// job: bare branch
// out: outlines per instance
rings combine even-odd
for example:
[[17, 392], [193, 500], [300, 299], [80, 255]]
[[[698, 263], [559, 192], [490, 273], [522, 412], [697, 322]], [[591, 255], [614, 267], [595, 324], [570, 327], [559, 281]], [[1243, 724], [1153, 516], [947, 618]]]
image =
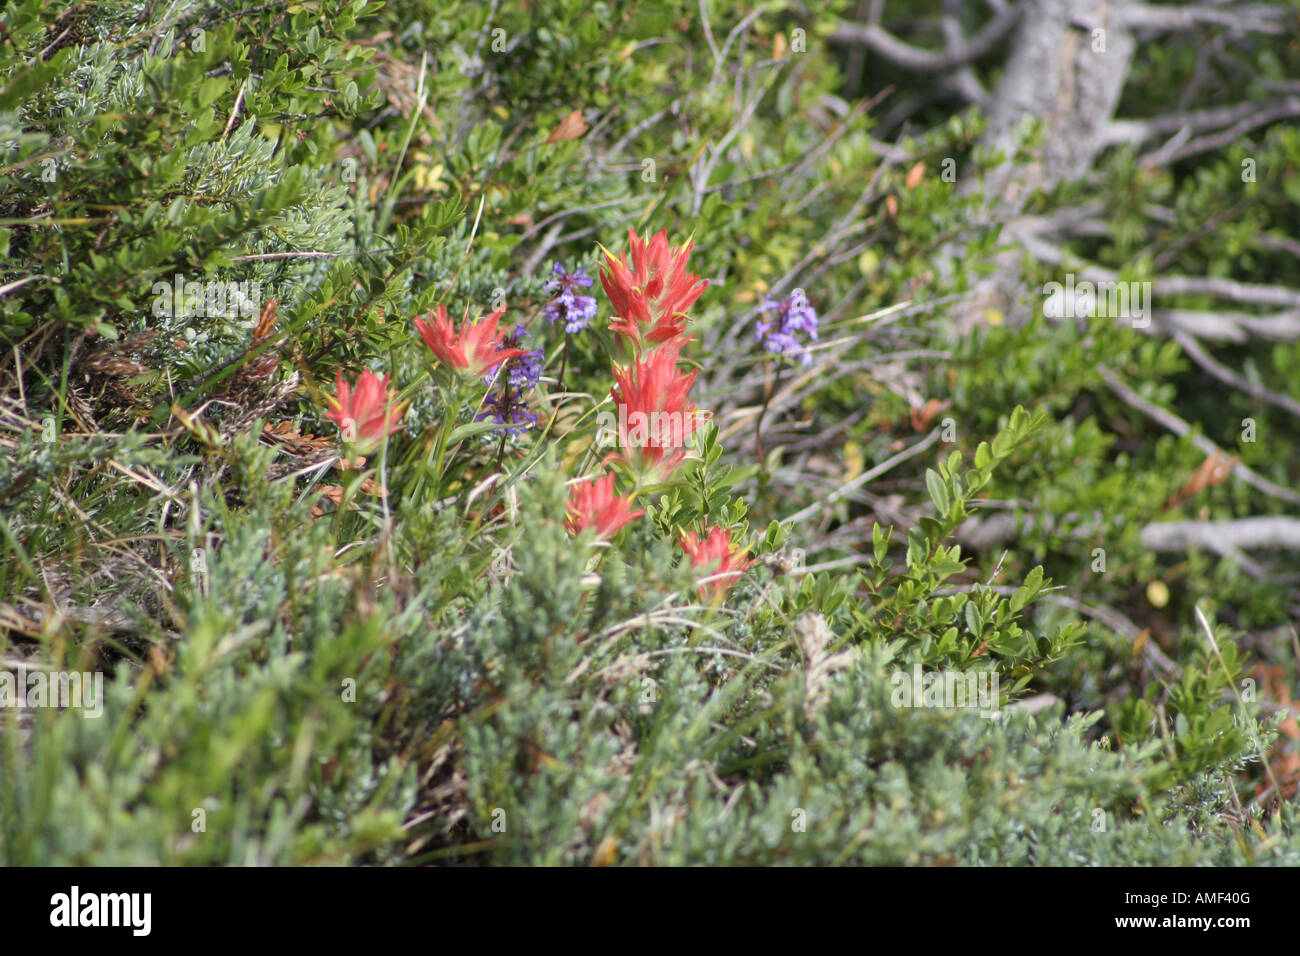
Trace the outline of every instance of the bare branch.
[[942, 51], [934, 51], [914, 46], [900, 40], [877, 25], [842, 21], [829, 40], [846, 45], [862, 45], [880, 57], [901, 68], [917, 72], [944, 72], [958, 68], [982, 58], [998, 46], [1018, 23], [1022, 12], [1022, 5], [1018, 4], [988, 23], [965, 44]]
[[1285, 28], [1281, 21], [1288, 17], [1288, 11], [1283, 7], [1267, 5], [1249, 5], [1228, 7], [1135, 4], [1130, 6], [1117, 5], [1114, 11], [1120, 22], [1129, 29], [1183, 30], [1205, 25], [1215, 25], [1250, 31], [1277, 34], [1284, 32]]
[[1143, 546], [1154, 551], [1207, 550], [1225, 554], [1241, 550], [1277, 549], [1300, 550], [1300, 519], [1277, 515], [1271, 515], [1220, 521], [1181, 521], [1154, 523], [1142, 528], [1141, 539]]
[[[1235, 520], [1202, 522], [1192, 521], [1157, 522], [1144, 526], [1139, 533], [1142, 546], [1153, 551], [1205, 550], [1234, 557], [1246, 571], [1257, 577], [1270, 577], [1268, 570], [1241, 552], [1258, 549], [1300, 549], [1300, 519], [1276, 516], [1262, 516]], [[956, 540], [972, 550], [986, 551], [997, 547], [1004, 542], [1021, 536], [1031, 528], [1040, 527], [1050, 533], [1058, 522], [1050, 515], [1027, 515], [998, 514], [986, 517], [972, 516], [957, 529]], [[1068, 532], [1070, 538], [1080, 542], [1089, 541], [1108, 528], [1105, 521], [1083, 523]], [[1066, 515], [1063, 520], [1076, 522], [1078, 515]]]
[[1254, 236], [1256, 242], [1260, 247], [1274, 251], [1284, 252], [1300, 260], [1300, 242], [1284, 236], [1278, 236], [1266, 234]]
[[1248, 284], [1217, 277], [1183, 276], [1164, 276], [1155, 278], [1152, 291], [1165, 295], [1209, 295], [1238, 302], [1291, 309], [1300, 309], [1300, 290], [1282, 286]]
[[[1229, 457], [1216, 444], [1204, 436], [1191, 434], [1191, 426], [1179, 416], [1143, 398], [1126, 385], [1114, 372], [1104, 366], [1100, 365], [1095, 368], [1114, 393], [1129, 405], [1156, 421], [1175, 434], [1181, 437], [1188, 437], [1197, 448], [1209, 455], [1217, 453], [1225, 458]], [[1242, 463], [1238, 462], [1233, 465], [1233, 473], [1242, 480], [1266, 494], [1296, 504], [1300, 504], [1300, 494], [1269, 481]]]
[[1300, 97], [1284, 97], [1264, 102], [1249, 102], [1220, 107], [1169, 114], [1134, 120], [1115, 120], [1108, 125], [1103, 138], [1108, 145], [1127, 143], [1135, 145], [1187, 129], [1193, 134], [1217, 130], [1259, 117], [1282, 111], [1282, 115], [1296, 115], [1288, 110], [1300, 109]]
[[[1266, 316], [1235, 313], [1169, 309], [1154, 313], [1154, 322], [1147, 332], [1180, 330], [1199, 337], [1230, 341], [1245, 341], [1252, 335], [1279, 341], [1289, 341], [1300, 337], [1300, 291], [1289, 287], [1248, 284], [1216, 277], [1156, 276], [1152, 281], [1151, 293], [1157, 297], [1177, 295], [1211, 295], [1247, 304], [1281, 306], [1288, 311]], [[1078, 277], [1095, 283], [1116, 281], [1119, 273], [1072, 258], [1059, 246], [1043, 238], [1039, 230], [1053, 224], [1053, 220], [1034, 217], [1023, 217], [1005, 226], [1006, 234], [1013, 238], [1037, 261], [1053, 265], [1071, 264]]]
[[[986, 110], [990, 104], [990, 95], [971, 67], [965, 66], [958, 69], [949, 79], [949, 84], [955, 92], [969, 102], [976, 104]], [[948, 50], [958, 50], [967, 44], [967, 40], [957, 19], [951, 16], [944, 16], [939, 23], [945, 39]]]
[[1232, 127], [1185, 142], [1171, 143], [1160, 149], [1139, 159], [1139, 163], [1144, 169], [1178, 161], [1194, 155], [1216, 149], [1237, 141], [1252, 129], [1283, 119], [1300, 116], [1300, 97], [1291, 97], [1287, 102], [1270, 110], [1265, 110], [1243, 119]]
[[1180, 330], [1175, 330], [1174, 336], [1187, 354], [1211, 375], [1253, 397], [1282, 409], [1293, 415], [1300, 416], [1300, 403], [1289, 396], [1276, 393], [1239, 375], [1217, 361], [1205, 351], [1193, 337]]
[[1260, 316], [1237, 313], [1184, 310], [1168, 310], [1154, 312], [1152, 328], [1167, 331], [1179, 330], [1201, 338], [1237, 342], [1247, 342], [1252, 336], [1277, 341], [1292, 341], [1300, 337], [1300, 312], [1284, 312], [1269, 316]]

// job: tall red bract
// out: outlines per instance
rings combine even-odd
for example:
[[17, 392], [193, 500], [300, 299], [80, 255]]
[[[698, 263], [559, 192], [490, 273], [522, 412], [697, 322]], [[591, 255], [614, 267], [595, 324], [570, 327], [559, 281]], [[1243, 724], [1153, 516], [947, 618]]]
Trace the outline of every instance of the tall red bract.
[[679, 339], [682, 344], [690, 338], [684, 334], [686, 311], [707, 287], [707, 281], [689, 272], [686, 266], [694, 243], [689, 241], [677, 248], [669, 245], [665, 229], [645, 241], [629, 228], [629, 257], [616, 257], [602, 247], [606, 260], [601, 270], [601, 283], [613, 307], [617, 320], [608, 327], [629, 342], [636, 353]]
[[688, 399], [689, 392], [699, 372], [684, 374], [677, 366], [679, 340], [669, 346], [652, 352], [638, 361], [629, 369], [613, 369], [616, 385], [610, 389], [617, 408], [619, 452], [611, 454], [610, 459], [622, 463], [641, 477], [643, 483], [652, 484], [666, 481], [686, 458], [685, 442], [698, 426], [697, 409]]

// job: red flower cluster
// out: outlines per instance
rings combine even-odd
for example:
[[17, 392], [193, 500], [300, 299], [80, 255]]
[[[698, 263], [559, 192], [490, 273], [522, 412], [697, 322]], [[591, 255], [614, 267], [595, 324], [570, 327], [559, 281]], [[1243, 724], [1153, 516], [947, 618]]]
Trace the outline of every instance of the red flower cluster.
[[387, 374], [381, 379], [368, 369], [363, 372], [354, 388], [345, 381], [341, 371], [336, 373], [337, 396], [327, 396], [330, 406], [328, 417], [339, 426], [344, 441], [362, 452], [382, 443], [385, 437], [398, 431], [405, 406], [395, 403], [388, 389], [389, 378]]
[[711, 591], [714, 599], [722, 598], [743, 572], [756, 562], [751, 559], [746, 559], [744, 550], [733, 551], [730, 536], [730, 530], [714, 525], [702, 542], [694, 532], [687, 533], [679, 542], [683, 550], [690, 558], [692, 567], [705, 569], [707, 573], [699, 584], [700, 594], [707, 597]]
[[[629, 345], [635, 360], [630, 368], [613, 367], [615, 384], [610, 391], [618, 410], [618, 450], [605, 459], [622, 465], [635, 476], [637, 489], [667, 481], [686, 457], [685, 442], [698, 426], [697, 410], [687, 397], [698, 373], [684, 374], [677, 366], [680, 350], [691, 338], [685, 332], [686, 312], [708, 285], [686, 269], [693, 243], [670, 247], [665, 230], [646, 240], [629, 230], [630, 257], [617, 257], [604, 248], [606, 261], [601, 271], [601, 282], [617, 316], [609, 327]], [[621, 498], [614, 495], [615, 474], [608, 473], [593, 482], [573, 486], [568, 507], [568, 528], [575, 533], [594, 526], [601, 538], [607, 538], [623, 525], [645, 513], [643, 509], [632, 511], [635, 494]]]
[[[606, 261], [601, 272], [601, 282], [617, 316], [609, 327], [629, 346], [634, 358], [630, 367], [614, 367], [611, 394], [617, 408], [618, 451], [606, 457], [636, 475], [637, 488], [666, 482], [686, 458], [685, 440], [698, 428], [700, 415], [688, 396], [699, 372], [684, 372], [678, 365], [681, 349], [692, 338], [686, 331], [687, 311], [708, 284], [686, 268], [693, 243], [670, 247], [665, 230], [646, 240], [629, 231], [630, 260], [604, 250]], [[719, 602], [743, 572], [754, 564], [742, 550], [733, 550], [730, 530], [714, 525], [703, 540], [693, 531], [679, 540], [693, 567], [705, 571], [699, 586], [701, 595]], [[614, 497], [614, 475], [608, 473], [596, 481], [573, 487], [569, 504], [569, 530], [576, 532], [593, 526], [603, 539], [645, 511], [631, 512], [632, 499]]]
[[[528, 350], [516, 348], [500, 348], [506, 333], [498, 327], [504, 308], [476, 322], [464, 322], [458, 332], [442, 306], [438, 306], [427, 322], [417, 318], [414, 325], [425, 343], [442, 363], [471, 377], [482, 377], [507, 360], [529, 355]], [[358, 451], [369, 450], [399, 429], [405, 404], [395, 404], [388, 388], [389, 376], [381, 378], [366, 369], [354, 388], [344, 380], [341, 371], [337, 373], [337, 395], [328, 397], [329, 406], [328, 417], [339, 426], [344, 441]]]
[[607, 540], [621, 527], [646, 513], [645, 509], [631, 510], [632, 501], [631, 497], [619, 497], [614, 494], [615, 474], [608, 473], [592, 482], [584, 481], [572, 486], [568, 503], [566, 526], [571, 533], [578, 534], [589, 527], [594, 528], [599, 539]]
[[516, 348], [499, 349], [505, 336], [505, 331], [499, 328], [499, 321], [505, 310], [501, 309], [475, 323], [466, 321], [457, 333], [444, 307], [439, 305], [428, 322], [417, 318], [414, 324], [425, 343], [442, 363], [471, 377], [480, 378], [506, 360], [528, 355], [527, 350]]
[[[616, 257], [607, 251], [600, 279], [617, 315], [610, 327], [629, 347], [633, 357], [629, 367], [614, 366], [611, 394], [618, 411], [618, 450], [605, 459], [622, 467], [635, 481], [634, 491], [622, 497], [615, 492], [616, 474], [609, 471], [593, 480], [582, 480], [572, 485], [566, 507], [566, 528], [575, 535], [591, 528], [599, 540], [607, 540], [647, 511], [634, 505], [639, 492], [668, 481], [686, 459], [686, 443], [703, 418], [688, 396], [699, 372], [679, 368], [680, 351], [690, 340], [687, 311], [708, 284], [687, 270], [692, 243], [671, 247], [665, 231], [645, 240], [629, 230], [630, 257]], [[531, 355], [527, 349], [512, 347], [500, 325], [504, 308], [476, 321], [464, 321], [458, 330], [441, 305], [426, 319], [415, 319], [415, 329], [439, 362], [468, 378], [481, 378], [508, 361]], [[353, 387], [337, 374], [337, 395], [329, 397], [329, 416], [341, 428], [345, 442], [355, 450], [367, 450], [397, 431], [406, 405], [395, 403], [387, 375], [381, 378], [366, 369]], [[755, 563], [741, 550], [733, 550], [730, 530], [714, 525], [702, 540], [693, 531], [679, 539], [692, 567], [704, 572], [699, 585], [701, 595], [719, 602], [741, 574]]]
[[608, 459], [620, 462], [651, 484], [665, 482], [686, 458], [685, 442], [698, 426], [697, 408], [688, 400], [688, 393], [699, 372], [684, 374], [677, 366], [679, 342], [671, 342], [638, 362], [630, 369], [614, 368], [616, 385], [610, 390], [618, 408], [618, 442], [620, 451], [611, 454]]
[[687, 271], [687, 263], [694, 242], [688, 240], [682, 247], [670, 247], [665, 229], [646, 241], [629, 228], [630, 262], [624, 257], [616, 257], [602, 247], [606, 260], [599, 277], [618, 319], [608, 327], [625, 338], [637, 353], [680, 338], [679, 345], [689, 340], [684, 334], [686, 311], [706, 288], [708, 282]]
[[646, 240], [629, 229], [630, 259], [616, 257], [607, 251], [600, 279], [618, 318], [610, 327], [630, 346], [635, 358], [631, 368], [614, 368], [615, 386], [610, 390], [617, 407], [619, 451], [608, 457], [637, 474], [640, 483], [656, 484], [668, 480], [686, 457], [685, 442], [698, 426], [699, 414], [687, 397], [698, 373], [686, 374], [677, 367], [680, 350], [692, 337], [686, 333], [687, 311], [708, 284], [687, 270], [692, 241], [676, 248], [669, 244], [665, 230]]

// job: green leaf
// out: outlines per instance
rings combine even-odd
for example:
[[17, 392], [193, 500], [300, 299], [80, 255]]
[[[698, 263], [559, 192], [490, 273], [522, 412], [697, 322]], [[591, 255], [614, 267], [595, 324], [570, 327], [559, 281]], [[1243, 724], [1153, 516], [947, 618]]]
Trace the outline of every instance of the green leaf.
[[499, 423], [490, 421], [472, 422], [459, 426], [452, 431], [448, 440], [451, 445], [473, 436], [487, 433], [502, 427]]
[[874, 524], [872, 533], [873, 541], [873, 553], [874, 557], [877, 562], [882, 562], [886, 556], [890, 539], [892, 536], [892, 526], [884, 527], [878, 524]]
[[949, 509], [950, 501], [948, 490], [944, 482], [937, 472], [932, 469], [927, 469], [925, 478], [930, 497], [940, 515], [946, 515]]

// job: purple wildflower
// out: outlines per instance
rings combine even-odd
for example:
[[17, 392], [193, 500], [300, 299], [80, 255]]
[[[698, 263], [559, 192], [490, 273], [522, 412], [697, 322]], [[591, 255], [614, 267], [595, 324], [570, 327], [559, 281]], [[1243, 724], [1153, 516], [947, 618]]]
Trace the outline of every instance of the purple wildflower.
[[[544, 353], [542, 349], [537, 349], [507, 361], [505, 365], [505, 380], [512, 389], [522, 391], [536, 386], [540, 378]], [[531, 335], [523, 325], [519, 323], [502, 341], [497, 350], [522, 348]], [[484, 376], [484, 382], [489, 384], [495, 379], [495, 373]]]
[[490, 419], [505, 427], [507, 434], [518, 435], [536, 426], [538, 419], [537, 414], [529, 410], [526, 404], [512, 393], [507, 393], [502, 395], [490, 394], [484, 400], [482, 410], [475, 417], [475, 421], [482, 421]]
[[507, 372], [509, 384], [513, 388], [521, 391], [529, 389], [537, 385], [542, 371], [543, 350], [539, 349], [531, 351], [527, 355], [518, 358], [511, 362]]
[[[490, 375], [483, 377], [486, 384], [496, 383], [500, 391], [489, 393], [484, 399], [481, 410], [474, 421], [492, 420], [503, 426], [508, 434], [518, 435], [535, 426], [538, 418], [522, 399], [522, 393], [536, 386], [540, 378], [544, 354], [543, 350], [537, 349], [507, 360], [500, 375]], [[520, 349], [531, 336], [523, 324], [518, 324], [502, 341], [497, 350]]]
[[[529, 350], [526, 355], [518, 357], [508, 363], [507, 373], [509, 385], [513, 388], [522, 391], [535, 387], [540, 379], [544, 354], [543, 349]], [[523, 348], [531, 335], [523, 325], [519, 323], [503, 343], [503, 347], [514, 348]]]
[[777, 314], [769, 320], [757, 322], [757, 338], [767, 351], [796, 358], [805, 366], [812, 364], [812, 356], [807, 346], [796, 337], [796, 333], [803, 333], [811, 340], [816, 340], [819, 321], [817, 314], [799, 288], [792, 295], [780, 301], [765, 296], [762, 311], [777, 310]]
[[575, 333], [584, 329], [596, 315], [597, 305], [594, 297], [578, 294], [577, 287], [591, 287], [594, 281], [585, 274], [585, 268], [580, 265], [571, 273], [567, 272], [561, 263], [556, 263], [552, 271], [555, 278], [547, 283], [544, 291], [556, 297], [545, 307], [544, 313], [549, 322], [564, 321], [566, 333]]

